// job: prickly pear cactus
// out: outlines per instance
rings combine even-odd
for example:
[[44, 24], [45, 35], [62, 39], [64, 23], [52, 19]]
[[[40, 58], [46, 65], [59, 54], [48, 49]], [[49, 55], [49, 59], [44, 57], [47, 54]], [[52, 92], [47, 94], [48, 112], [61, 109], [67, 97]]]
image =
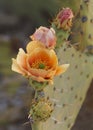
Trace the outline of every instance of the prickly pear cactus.
[[[44, 58], [46, 59], [44, 63], [40, 61], [38, 61], [38, 59], [40, 60], [40, 57], [37, 58], [37, 60], [36, 64], [34, 63], [32, 67], [36, 67], [36, 71], [35, 72], [31, 69], [29, 72], [32, 72], [33, 81], [30, 82], [31, 87], [35, 85], [34, 89], [35, 88], [36, 89], [35, 93], [35, 97], [32, 103], [31, 109], [30, 110], [29, 117], [32, 121], [32, 130], [70, 130], [72, 127], [74, 123], [78, 113], [85, 98], [88, 89], [91, 82], [93, 78], [93, 46], [92, 37], [93, 31], [90, 31], [92, 27], [91, 28], [92, 22], [92, 13], [91, 15], [92, 6], [89, 4], [92, 4], [92, 0], [88, 1], [89, 0], [80, 0], [82, 1], [78, 1], [78, 3], [76, 7], [76, 11], [80, 6], [79, 14], [78, 16], [79, 22], [73, 25], [77, 27], [74, 29], [76, 30], [72, 29], [72, 35], [70, 39], [70, 41], [68, 41], [68, 39], [71, 33], [72, 21], [72, 20], [74, 16], [72, 10], [69, 8], [63, 8], [63, 10], [59, 12], [57, 16], [52, 23], [50, 31], [41, 27], [40, 26], [39, 32], [38, 34], [38, 30], [34, 35], [31, 36], [32, 40], [32, 42], [27, 45], [27, 49], [28, 55], [31, 54], [31, 50], [39, 48], [41, 50], [42, 48], [43, 50], [46, 45], [46, 48], [51, 47], [46, 51], [50, 52], [52, 46], [54, 50], [55, 42], [56, 38], [53, 36], [56, 30], [57, 40], [57, 44], [55, 48], [56, 53], [57, 53], [59, 64], [63, 64], [65, 63], [70, 64], [69, 68], [64, 74], [59, 76], [55, 78], [54, 83], [54, 85], [45, 87], [47, 86], [45, 85], [49, 85], [47, 79], [46, 75], [45, 78], [39, 77], [39, 74], [44, 71], [40, 71], [40, 70], [46, 68], [45, 63], [50, 60], [45, 57]], [[28, 75], [29, 80], [30, 80], [28, 70], [29, 68], [25, 71], [24, 70], [29, 66], [22, 65], [20, 70], [20, 66], [18, 66], [17, 62], [14, 58], [13, 60], [13, 66], [12, 68], [15, 72], [15, 66], [17, 63], [17, 72], [22, 73]], [[42, 31], [40, 31], [41, 30], [45, 31], [44, 32], [48, 31], [48, 35], [44, 34], [42, 38]], [[21, 48], [19, 54], [23, 54], [25, 55], [24, 51]], [[79, 37], [75, 34], [73, 39], [73, 34], [78, 32], [79, 36]], [[76, 0], [71, 0], [71, 4], [72, 4]], [[59, 69], [54, 71], [57, 72], [61, 70]], [[44, 40], [40, 42], [40, 38]], [[46, 81], [46, 82], [42, 84], [42, 81]], [[77, 44], [74, 43], [74, 39], [75, 40]], [[51, 37], [51, 40], [47, 39]], [[51, 64], [54, 63], [52, 60]], [[44, 42], [45, 46], [42, 44]], [[39, 69], [39, 73], [36, 73], [38, 71]], [[80, 23], [80, 26], [77, 25]], [[52, 40], [53, 42], [53, 47], [52, 44]], [[64, 72], [64, 66], [62, 69], [63, 69]], [[20, 58], [20, 56], [16, 58]], [[33, 74], [35, 73], [37, 74], [35, 75]], [[77, 18], [76, 16], [75, 21]], [[55, 59], [55, 57], [52, 58]], [[41, 53], [44, 54], [46, 53]], [[25, 59], [24, 62], [26, 61]], [[57, 68], [56, 66], [55, 69]], [[37, 79], [36, 81], [34, 80]]]
[[56, 78], [53, 87], [50, 86], [50, 89], [48, 86], [46, 89], [47, 96], [49, 97], [52, 102], [54, 102], [54, 111], [51, 118], [46, 122], [43, 125], [43, 126], [45, 130], [49, 129], [58, 130], [70, 130], [74, 123], [77, 115], [85, 98], [87, 90], [88, 90], [90, 83], [93, 77], [93, 57], [88, 57], [88, 56], [77, 51], [72, 47], [70, 47], [64, 43], [63, 47], [60, 48], [57, 53], [59, 58], [59, 62], [61, 63], [65, 62], [70, 63], [70, 66], [67, 72], [65, 72], [65, 74], [61, 76]]
[[[44, 123], [42, 123], [42, 127], [37, 127], [41, 130], [70, 130], [72, 127], [74, 123], [78, 113], [84, 100], [88, 89], [91, 82], [93, 78], [93, 56], [91, 53], [90, 49], [87, 49], [88, 47], [92, 48], [93, 49], [92, 35], [93, 33], [91, 29], [92, 27], [92, 12], [91, 12], [93, 4], [92, 0], [88, 1], [89, 0], [83, 0], [78, 2], [78, 8], [80, 5], [80, 10], [77, 12], [81, 13], [78, 15], [79, 22], [75, 24], [76, 28], [73, 32], [74, 33], [78, 32], [79, 36], [78, 38], [77, 33], [73, 39], [73, 34], [71, 40], [74, 42], [79, 44], [78, 49], [72, 44], [65, 41], [63, 43], [63, 38], [62, 39], [62, 43], [60, 44], [61, 46], [56, 49], [57, 54], [59, 59], [59, 62], [60, 64], [65, 63], [69, 63], [70, 65], [69, 69], [68, 70], [64, 75], [60, 75], [59, 77], [55, 78], [54, 84], [51, 88], [51, 86], [46, 87], [45, 90], [46, 95], [48, 99], [49, 99], [53, 102], [54, 106], [54, 110], [51, 117]], [[63, 31], [57, 29], [56, 32], [63, 35], [64, 38], [64, 36], [63, 34], [67, 34], [66, 31], [61, 30]], [[60, 35], [56, 35], [58, 36], [58, 39], [60, 39]], [[80, 24], [79, 28], [78, 29], [78, 24]], [[70, 3], [73, 3], [74, 0], [70, 0], [73, 1]], [[57, 42], [61, 42], [60, 40]], [[53, 27], [55, 28], [54, 24]], [[87, 52], [86, 53], [86, 48], [87, 50]]]

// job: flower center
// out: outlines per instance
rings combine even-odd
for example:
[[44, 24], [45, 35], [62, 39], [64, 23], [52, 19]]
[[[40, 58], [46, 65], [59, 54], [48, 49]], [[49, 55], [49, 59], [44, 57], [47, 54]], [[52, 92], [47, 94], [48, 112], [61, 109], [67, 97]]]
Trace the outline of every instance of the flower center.
[[40, 63], [39, 66], [40, 69], [44, 69], [45, 68], [45, 64], [44, 63]]
[[49, 66], [48, 66], [46, 61], [38, 60], [39, 61], [34, 61], [36, 62], [32, 63], [31, 67], [33, 68], [40, 69], [45, 69], [45, 70], [49, 69]]

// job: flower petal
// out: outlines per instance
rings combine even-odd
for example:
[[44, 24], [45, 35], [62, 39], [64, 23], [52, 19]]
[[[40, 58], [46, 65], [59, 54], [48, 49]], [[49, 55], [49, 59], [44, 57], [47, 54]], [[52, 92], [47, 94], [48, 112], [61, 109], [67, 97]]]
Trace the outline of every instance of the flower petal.
[[62, 65], [57, 67], [56, 71], [56, 75], [58, 75], [65, 72], [69, 66], [69, 64], [64, 64]]
[[58, 61], [57, 56], [54, 50], [51, 49], [50, 52], [50, 59], [49, 63], [53, 65], [52, 66], [55, 68], [58, 64]]
[[19, 52], [16, 59], [19, 66], [23, 67], [25, 70], [27, 68], [26, 61], [27, 56], [23, 49], [21, 48], [20, 47]]
[[29, 70], [31, 74], [37, 77], [41, 77], [46, 79], [50, 79], [54, 77], [52, 76], [54, 76], [56, 71], [54, 70], [55, 71], [51, 70], [47, 70], [41, 69], [36, 69], [30, 68]]
[[34, 40], [42, 42], [45, 47], [48, 48], [54, 48], [56, 44], [56, 39], [55, 30], [52, 28], [50, 28], [50, 29], [42, 26], [38, 28], [32, 36], [29, 37], [34, 41]]
[[12, 70], [21, 74], [24, 74], [24, 72], [22, 71], [20, 67], [17, 63], [17, 62], [13, 57], [12, 59]]
[[42, 48], [43, 50], [44, 46], [41, 42], [37, 41], [32, 41], [28, 43], [26, 47], [26, 50], [28, 54], [32, 53], [34, 49], [35, 50], [37, 48]]
[[45, 62], [46, 62], [46, 64], [48, 67], [48, 69], [53, 68], [53, 69], [56, 68], [56, 67], [58, 64], [57, 56], [56, 55], [54, 51], [55, 50], [49, 50], [45, 48], [41, 49], [43, 48], [36, 48], [33, 52], [33, 54], [32, 52], [29, 56], [28, 54], [28, 60], [27, 58], [28, 62], [27, 60], [28, 63], [26, 64], [29, 64], [30, 68], [32, 64], [36, 62], [39, 62], [41, 60]]

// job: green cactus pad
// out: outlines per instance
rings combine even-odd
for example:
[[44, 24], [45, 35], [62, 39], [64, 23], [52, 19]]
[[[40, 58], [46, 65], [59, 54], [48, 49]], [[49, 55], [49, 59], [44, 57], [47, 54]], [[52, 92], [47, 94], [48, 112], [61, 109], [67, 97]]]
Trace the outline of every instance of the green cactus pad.
[[58, 77], [55, 78], [54, 85], [49, 87], [46, 87], [45, 90], [46, 95], [49, 97], [52, 102], [54, 102], [54, 110], [52, 116], [46, 122], [42, 124], [42, 129], [47, 130], [49, 129], [54, 130], [70, 130], [74, 123], [77, 115], [85, 98], [85, 97], [91, 81], [93, 77], [93, 57], [88, 57], [87, 55], [75, 50], [72, 46], [68, 46], [65, 42], [64, 44], [61, 48], [57, 50], [57, 54], [59, 59], [59, 63], [61, 64], [68, 63], [70, 64], [70, 66], [66, 72]]
[[93, 10], [93, 0], [85, 1], [86, 0], [81, 0], [81, 3], [78, 4], [80, 4], [80, 8], [76, 17], [75, 17], [72, 29], [71, 43], [78, 43], [78, 49], [85, 52], [85, 51], [91, 54], [93, 54], [93, 28], [92, 30], [93, 26], [93, 12], [92, 14]]

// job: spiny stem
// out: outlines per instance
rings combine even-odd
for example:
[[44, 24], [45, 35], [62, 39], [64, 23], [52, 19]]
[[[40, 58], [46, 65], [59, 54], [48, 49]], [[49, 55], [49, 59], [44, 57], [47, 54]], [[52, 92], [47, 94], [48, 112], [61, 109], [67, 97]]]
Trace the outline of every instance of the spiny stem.
[[43, 90], [39, 91], [35, 90], [35, 98], [37, 99], [46, 97], [45, 96], [45, 94]]
[[[35, 122], [31, 123], [32, 130], [43, 130], [43, 126], [41, 121], [33, 121]], [[35, 99], [38, 99], [38, 101], [40, 97], [41, 98], [45, 96], [44, 91], [43, 90], [39, 91], [35, 90]]]

